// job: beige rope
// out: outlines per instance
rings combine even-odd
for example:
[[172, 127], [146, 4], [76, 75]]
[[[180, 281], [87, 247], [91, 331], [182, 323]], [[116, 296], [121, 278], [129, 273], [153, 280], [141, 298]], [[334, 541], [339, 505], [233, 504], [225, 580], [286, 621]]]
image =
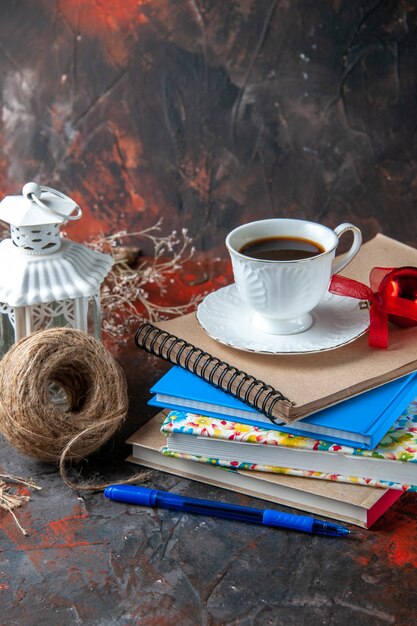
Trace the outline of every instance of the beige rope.
[[[75, 484], [67, 477], [66, 466], [68, 461], [78, 462], [99, 449], [115, 432], [125, 420], [128, 408], [127, 383], [122, 369], [100, 341], [83, 332], [69, 328], [55, 328], [36, 332], [20, 340], [6, 354], [0, 363], [0, 430], [12, 445], [25, 454], [40, 460], [58, 464], [63, 480], [72, 488], [94, 490], [103, 489], [107, 485]], [[68, 406], [64, 409], [52, 401], [50, 390], [52, 382], [65, 392]], [[122, 482], [138, 482], [148, 474], [142, 473]]]

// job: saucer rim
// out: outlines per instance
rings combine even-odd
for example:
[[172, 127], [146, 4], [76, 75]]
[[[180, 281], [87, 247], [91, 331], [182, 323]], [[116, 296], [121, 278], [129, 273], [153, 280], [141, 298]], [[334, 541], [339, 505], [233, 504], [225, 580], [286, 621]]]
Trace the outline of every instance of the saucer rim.
[[[228, 347], [244, 352], [254, 354], [259, 354], [271, 356], [294, 356], [306, 354], [316, 354], [341, 348], [355, 341], [367, 333], [369, 329], [369, 322], [365, 329], [350, 339], [341, 343], [318, 349], [293, 351], [282, 351], [258, 350], [240, 346], [233, 344], [217, 337], [206, 329], [198, 318], [198, 310], [205, 300], [215, 292], [209, 292], [198, 306], [195, 312], [195, 317], [199, 325], [207, 335], [219, 343]], [[233, 286], [236, 287], [236, 283], [232, 283], [217, 290], [216, 291], [227, 289]], [[342, 298], [352, 300], [352, 298], [345, 296], [337, 296]], [[358, 307], [363, 301], [358, 301]]]

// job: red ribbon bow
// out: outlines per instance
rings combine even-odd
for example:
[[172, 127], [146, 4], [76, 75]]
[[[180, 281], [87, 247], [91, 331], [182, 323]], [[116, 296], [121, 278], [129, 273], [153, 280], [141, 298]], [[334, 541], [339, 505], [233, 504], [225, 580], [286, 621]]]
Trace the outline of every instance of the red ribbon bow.
[[388, 344], [388, 319], [400, 326], [412, 326], [417, 324], [417, 267], [386, 268], [376, 267], [370, 271], [370, 287], [353, 279], [346, 278], [337, 274], [332, 277], [329, 288], [330, 292], [338, 295], [342, 295], [368, 301], [370, 305], [370, 316], [369, 345], [373, 347], [386, 348]]

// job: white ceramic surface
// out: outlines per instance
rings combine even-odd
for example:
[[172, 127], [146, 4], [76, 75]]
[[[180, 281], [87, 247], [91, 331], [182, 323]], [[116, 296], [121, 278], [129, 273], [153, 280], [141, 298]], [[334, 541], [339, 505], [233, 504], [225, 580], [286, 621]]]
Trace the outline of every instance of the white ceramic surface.
[[[257, 221], [245, 224], [233, 230], [226, 239], [226, 245], [231, 257], [234, 277], [241, 299], [253, 312], [252, 325], [260, 331], [282, 335], [303, 332], [314, 322], [310, 313], [318, 304], [327, 290], [331, 275], [346, 266], [359, 250], [362, 240], [360, 230], [350, 224], [341, 224], [334, 231], [320, 224], [301, 220], [277, 218]], [[273, 236], [282, 237], [298, 237], [317, 242], [324, 248], [324, 252], [314, 257], [290, 261], [262, 260], [250, 258], [239, 252], [243, 246], [251, 241]], [[341, 235], [349, 229], [354, 233], [354, 240], [349, 252], [340, 259], [334, 260], [336, 249]]]
[[200, 324], [211, 337], [224, 344], [240, 350], [269, 354], [289, 354], [312, 353], [334, 349], [351, 342], [366, 332], [369, 326], [369, 311], [365, 308], [360, 308], [360, 302], [355, 299], [331, 294], [327, 292], [312, 313], [313, 322], [309, 329], [301, 333], [289, 335], [277, 335], [264, 333], [254, 328], [252, 324], [253, 313], [242, 301], [235, 283], [209, 294], [198, 307], [196, 315]]
[[90, 296], [96, 293], [101, 284], [113, 265], [113, 260], [111, 256], [91, 249], [82, 244], [63, 239], [59, 250], [52, 254], [31, 256], [23, 253], [14, 245], [10, 239], [6, 239], [0, 242], [0, 302], [14, 307], [18, 307]]

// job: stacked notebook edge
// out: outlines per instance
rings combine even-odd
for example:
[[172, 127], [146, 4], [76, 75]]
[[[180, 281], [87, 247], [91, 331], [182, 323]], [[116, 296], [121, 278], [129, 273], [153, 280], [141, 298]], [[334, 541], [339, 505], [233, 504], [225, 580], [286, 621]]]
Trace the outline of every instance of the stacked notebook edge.
[[162, 453], [171, 456], [184, 458], [228, 468], [245, 469], [299, 476], [324, 480], [330, 480], [386, 488], [394, 488], [403, 491], [417, 491], [417, 406], [414, 402], [410, 407], [397, 421], [374, 450], [363, 450], [262, 428], [185, 412], [171, 411], [162, 425], [162, 431], [168, 436]]
[[160, 412], [126, 441], [132, 445], [132, 453], [127, 460], [131, 462], [193, 480], [230, 490], [278, 504], [368, 528], [400, 497], [401, 491], [389, 489], [378, 489], [350, 484], [335, 483], [283, 475], [252, 471], [228, 470], [183, 459], [166, 457], [159, 452], [165, 443], [165, 437], [160, 430], [167, 413]]
[[373, 449], [400, 415], [417, 395], [417, 373], [385, 384], [377, 388], [356, 396], [336, 405], [324, 409], [311, 416], [299, 420], [289, 425], [284, 423], [276, 424], [266, 416], [200, 378], [178, 366], [174, 366], [156, 382], [151, 389], [153, 396], [148, 403], [152, 406], [193, 413], [259, 427], [322, 440], [346, 446], [352, 446], [365, 449]]

